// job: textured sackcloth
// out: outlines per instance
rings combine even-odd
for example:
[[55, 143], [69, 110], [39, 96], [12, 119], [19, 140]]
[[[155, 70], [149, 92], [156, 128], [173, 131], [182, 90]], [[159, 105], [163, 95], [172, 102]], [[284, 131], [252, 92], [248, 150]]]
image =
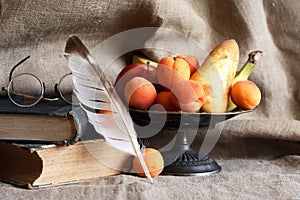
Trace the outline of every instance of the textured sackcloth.
[[[122, 1], [118, 0], [102, 1], [93, 0], [63, 1], [33, 1], [1, 0], [0, 8], [0, 86], [7, 86], [10, 69], [20, 60], [28, 55], [32, 56], [14, 73], [30, 72], [35, 74], [45, 82], [47, 94], [53, 92], [53, 86], [68, 70], [63, 53], [67, 37], [71, 34], [77, 34], [91, 50], [104, 40], [118, 33], [138, 27], [162, 27], [177, 31], [197, 42], [208, 51], [224, 40], [234, 38], [240, 46], [240, 67], [246, 61], [248, 53], [259, 48], [265, 54], [250, 77], [262, 90], [262, 101], [259, 107], [250, 113], [239, 116], [227, 121], [223, 130], [221, 138], [212, 153], [218, 158], [224, 172], [210, 177], [159, 177], [152, 186], [142, 179], [125, 175], [115, 176], [80, 184], [35, 191], [24, 191], [5, 184], [0, 184], [0, 199], [33, 198], [85, 198], [92, 199], [110, 197], [117, 199], [129, 198], [162, 199], [169, 198], [176, 199], [223, 198], [227, 197], [231, 199], [241, 197], [252, 199], [264, 198], [271, 199], [300, 199], [300, 173], [299, 169], [300, 139], [300, 95], [299, 90], [300, 64], [300, 0], [164, 0]], [[167, 35], [152, 35], [159, 43], [164, 41], [177, 42], [175, 37], [170, 39]], [[159, 54], [153, 50], [150, 55], [156, 60]], [[198, 55], [201, 64], [206, 55]]]

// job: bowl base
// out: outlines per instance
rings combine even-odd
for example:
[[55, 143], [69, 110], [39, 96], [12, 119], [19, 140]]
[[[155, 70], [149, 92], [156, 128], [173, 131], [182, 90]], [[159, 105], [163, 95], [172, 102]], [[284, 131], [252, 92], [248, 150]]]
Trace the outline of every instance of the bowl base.
[[[220, 172], [221, 171], [221, 167], [219, 166], [215, 160], [207, 156], [199, 156], [199, 154], [193, 150], [189, 148], [178, 158], [172, 163], [171, 164], [166, 166], [163, 171], [162, 174], [167, 175], [188, 176], [199, 176], [208, 175]], [[163, 152], [162, 154], [164, 158], [168, 158], [170, 155], [167, 154], [172, 154], [175, 152]]]

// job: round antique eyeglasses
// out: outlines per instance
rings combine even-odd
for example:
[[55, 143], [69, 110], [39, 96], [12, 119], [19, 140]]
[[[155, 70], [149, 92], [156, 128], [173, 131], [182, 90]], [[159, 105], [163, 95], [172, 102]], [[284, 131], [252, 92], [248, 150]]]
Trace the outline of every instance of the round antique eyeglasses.
[[1, 91], [6, 91], [9, 98], [11, 102], [20, 107], [31, 107], [37, 104], [42, 100], [51, 101], [55, 101], [61, 99], [63, 99], [66, 103], [71, 104], [75, 104], [72, 101], [73, 86], [72, 77], [72, 73], [68, 73], [61, 77], [58, 83], [55, 84], [54, 89], [56, 94], [51, 97], [45, 97], [45, 83], [40, 80], [37, 76], [31, 73], [22, 73], [15, 76], [12, 76], [14, 70], [31, 56], [28, 56], [22, 60], [14, 66], [10, 72], [9, 77], [9, 82], [7, 87], [3, 87]]

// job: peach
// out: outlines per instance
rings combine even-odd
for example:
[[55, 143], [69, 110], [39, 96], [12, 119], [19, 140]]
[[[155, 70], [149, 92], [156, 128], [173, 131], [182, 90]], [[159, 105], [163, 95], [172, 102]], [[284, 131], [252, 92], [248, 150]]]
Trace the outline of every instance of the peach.
[[[159, 175], [162, 171], [164, 167], [164, 161], [162, 156], [160, 152], [157, 150], [153, 148], [147, 148], [142, 150], [142, 153], [144, 157], [145, 162], [149, 170], [151, 177], [155, 177]], [[140, 163], [137, 157], [136, 156], [133, 160], [133, 168], [136, 173], [140, 176], [142, 177], [146, 177], [146, 176]]]
[[190, 77], [190, 71], [188, 63], [183, 59], [182, 58], [170, 57], [165, 57], [159, 61], [157, 68], [157, 78], [160, 84], [166, 88], [171, 89], [174, 84], [183, 80], [188, 80]]
[[202, 86], [197, 82], [193, 80], [184, 80], [174, 85], [172, 89], [172, 91], [175, 95], [178, 100], [179, 101], [173, 101], [173, 105], [180, 108], [182, 111], [191, 112], [195, 112], [199, 110], [202, 106], [204, 102], [205, 96], [205, 92]]
[[153, 84], [144, 78], [140, 77], [136, 77], [132, 79], [126, 84], [124, 92], [125, 98], [129, 106], [140, 109], [147, 109], [155, 102], [157, 95], [156, 89], [155, 88]]
[[186, 103], [181, 103], [177, 101], [172, 101], [172, 105], [173, 104], [175, 108], [179, 109], [184, 112], [196, 112], [200, 110], [203, 104], [203, 102], [201, 101], [196, 101], [188, 103], [184, 104]]
[[170, 91], [160, 91], [162, 92], [158, 93], [157, 98], [155, 103], [160, 105], [163, 106], [166, 111], [174, 111], [179, 110], [172, 104], [172, 100], [173, 102], [175, 97], [176, 99], [176, 96]]
[[199, 67], [199, 62], [197, 57], [192, 55], [184, 54], [180, 55], [178, 55], [177, 58], [181, 58], [185, 60], [188, 64], [190, 69], [190, 74], [192, 75]]
[[243, 81], [239, 81], [234, 84], [231, 89], [231, 98], [234, 104], [236, 104], [236, 106], [242, 109], [249, 110], [254, 109], [260, 103], [261, 99], [261, 92], [257, 85], [254, 82], [247, 80]]
[[125, 86], [128, 82], [130, 80], [135, 77], [142, 77], [146, 79], [152, 83], [154, 83], [154, 84], [158, 82], [156, 76], [156, 67], [153, 66], [148, 64], [138, 63], [134, 63], [136, 64], [131, 64], [122, 69], [120, 73], [118, 75], [115, 81], [115, 87], [117, 92], [122, 99], [124, 96], [124, 90]]

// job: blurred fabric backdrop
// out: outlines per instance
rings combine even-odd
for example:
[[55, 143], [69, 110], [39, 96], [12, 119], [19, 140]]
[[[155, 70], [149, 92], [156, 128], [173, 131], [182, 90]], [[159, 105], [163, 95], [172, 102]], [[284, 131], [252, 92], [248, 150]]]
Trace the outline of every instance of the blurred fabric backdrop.
[[[285, 139], [299, 140], [300, 136], [299, 131], [300, 107], [299, 78], [300, 74], [299, 59], [300, 48], [299, 44], [300, 28], [299, 0], [236, 1], [232, 0], [219, 1], [215, 0], [183, 1], [133, 1], [127, 2], [115, 0], [111, 1], [29, 1], [5, 1], [1, 2], [0, 47], [0, 86], [6, 86], [8, 82], [8, 76], [11, 68], [19, 61], [28, 55], [32, 57], [15, 71], [14, 75], [23, 72], [30, 72], [35, 74], [46, 83], [46, 93], [53, 92], [54, 85], [68, 70], [63, 54], [66, 38], [71, 34], [76, 34], [81, 37], [88, 47], [92, 49], [103, 40], [123, 31], [139, 27], [163, 27], [175, 30], [193, 39], [209, 52], [214, 47], [226, 39], [234, 38], [240, 46], [240, 68], [246, 60], [249, 52], [259, 49], [264, 52], [264, 56], [259, 62], [258, 66], [250, 77], [262, 90], [262, 101], [259, 107], [252, 113], [237, 118], [243, 121], [233, 125], [230, 129], [234, 132], [253, 132], [257, 135], [268, 137], [272, 135]], [[158, 43], [164, 40], [168, 40], [167, 36], [154, 36], [159, 38]], [[202, 63], [206, 55], [196, 55]]]

